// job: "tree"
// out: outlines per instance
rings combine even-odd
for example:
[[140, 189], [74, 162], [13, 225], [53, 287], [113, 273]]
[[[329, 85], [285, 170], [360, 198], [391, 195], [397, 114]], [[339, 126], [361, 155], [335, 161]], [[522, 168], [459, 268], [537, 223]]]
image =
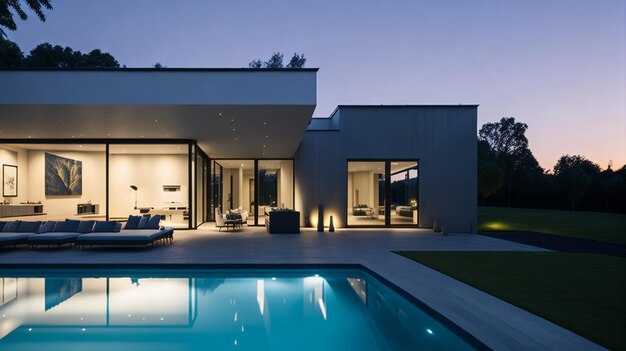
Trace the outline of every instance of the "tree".
[[160, 62], [156, 62], [153, 67], [155, 68], [164, 69], [162, 68], [167, 68], [167, 66], [161, 64]]
[[483, 205], [484, 203], [484, 199], [492, 195], [497, 193], [501, 188], [503, 184], [504, 178], [504, 174], [498, 165], [494, 162], [489, 162], [479, 169], [478, 180], [478, 189], [479, 193], [483, 196]]
[[58, 45], [54, 46], [48, 43], [43, 43], [34, 48], [24, 60], [24, 65], [28, 67], [68, 68], [79, 67], [110, 68], [116, 68], [120, 66], [116, 59], [112, 55], [105, 53], [98, 49], [93, 50], [87, 54], [83, 54], [79, 51], [74, 51], [69, 47], [62, 47]]
[[249, 68], [262, 68], [263, 63], [262, 62], [261, 60], [254, 60], [249, 63]]
[[[284, 56], [281, 52], [274, 52], [270, 59], [264, 62], [259, 59], [253, 60], [248, 64], [249, 68], [284, 68], [283, 60]], [[291, 59], [286, 68], [303, 68], [306, 62], [306, 59], [303, 54], [294, 53], [293, 57]]]
[[289, 63], [286, 67], [289, 68], [303, 68], [306, 62], [306, 59], [303, 54], [298, 55], [297, 53], [294, 53]]
[[506, 206], [511, 206], [514, 202], [517, 206], [532, 189], [535, 180], [542, 176], [543, 170], [539, 165], [528, 146], [528, 140], [525, 135], [528, 126], [524, 123], [516, 122], [513, 117], [504, 117], [499, 122], [483, 124], [479, 132], [479, 170], [480, 168], [480, 158], [485, 156], [485, 152], [481, 148], [489, 151], [490, 162], [495, 162], [504, 174], [502, 189], [504, 193]]
[[0, 35], [0, 67], [18, 67], [22, 65], [24, 57], [22, 52], [17, 44], [4, 38]]
[[263, 64], [264, 68], [283, 68], [283, 54], [279, 52], [275, 52], [270, 58], [270, 59]]
[[[0, 37], [6, 36], [6, 34], [2, 28], [3, 27], [13, 31], [17, 30], [17, 26], [14, 19], [14, 12], [21, 20], [25, 20], [29, 17], [22, 8], [21, 0], [0, 0]], [[52, 6], [49, 0], [23, 0], [26, 4], [37, 16], [44, 23], [46, 19], [44, 12], [44, 9], [52, 10]]]
[[577, 204], [587, 193], [588, 189], [591, 184], [593, 179], [600, 171], [599, 166], [580, 155], [564, 155], [559, 159], [554, 167], [555, 181], [556, 185], [565, 196], [569, 202], [571, 210], [576, 210]]

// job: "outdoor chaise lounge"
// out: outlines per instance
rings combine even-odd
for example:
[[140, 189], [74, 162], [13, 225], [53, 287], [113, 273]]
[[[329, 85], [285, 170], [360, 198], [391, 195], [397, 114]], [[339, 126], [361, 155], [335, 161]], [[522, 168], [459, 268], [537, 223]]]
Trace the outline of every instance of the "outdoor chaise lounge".
[[48, 221], [41, 225], [37, 235], [30, 236], [27, 243], [32, 247], [47, 245], [46, 246], [56, 245], [60, 246], [64, 244], [73, 244], [79, 236], [94, 232], [119, 232], [121, 227], [121, 223], [110, 221], [82, 221], [69, 219], [60, 222]]
[[98, 245], [101, 246], [137, 246], [153, 244], [160, 242], [173, 242], [173, 228], [159, 226], [161, 215], [149, 217], [134, 216], [130, 215], [123, 229], [116, 228], [118, 232], [106, 231], [95, 231], [87, 234], [79, 235], [76, 239], [76, 246], [81, 247]]
[[164, 228], [159, 225], [160, 216], [153, 216], [152, 218], [136, 216], [130, 216], [123, 231], [121, 223], [113, 221], [82, 221], [69, 219], [59, 222], [50, 221], [44, 222], [28, 222], [24, 221], [0, 222], [0, 246], [14, 246], [22, 244], [27, 244], [32, 248], [39, 246], [58, 246], [74, 243], [78, 246], [82, 247], [94, 245], [134, 245], [146, 245], [164, 241], [173, 243], [173, 228]]

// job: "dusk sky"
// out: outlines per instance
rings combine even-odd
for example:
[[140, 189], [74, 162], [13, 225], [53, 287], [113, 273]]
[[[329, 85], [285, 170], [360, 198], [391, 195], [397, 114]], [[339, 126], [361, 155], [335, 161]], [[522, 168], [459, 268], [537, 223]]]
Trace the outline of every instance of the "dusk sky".
[[605, 168], [611, 159], [616, 169], [626, 163], [626, 0], [505, 1], [243, 1], [51, 0], [55, 10], [47, 12], [47, 21], [41, 24], [29, 10], [30, 20], [18, 23], [17, 32], [8, 32], [9, 39], [17, 42], [25, 53], [45, 41], [83, 51], [99, 48], [114, 55], [120, 63], [130, 67], [149, 67], [159, 62], [169, 67], [245, 67], [253, 59], [267, 59], [275, 50], [284, 52], [287, 60], [295, 52], [306, 54], [307, 67], [318, 67], [318, 103], [315, 116], [328, 116], [338, 104], [479, 104], [479, 125], [510, 115], [530, 126], [527, 133], [531, 149], [543, 167], [551, 169], [562, 154], [582, 154]]

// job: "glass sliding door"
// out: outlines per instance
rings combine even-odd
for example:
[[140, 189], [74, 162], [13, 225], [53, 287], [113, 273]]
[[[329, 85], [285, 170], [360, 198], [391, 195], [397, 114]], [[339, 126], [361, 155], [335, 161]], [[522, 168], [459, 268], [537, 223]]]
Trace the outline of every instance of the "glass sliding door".
[[27, 221], [62, 221], [66, 219], [85, 220], [106, 220], [106, 144], [58, 143], [22, 143], [20, 144], [0, 144], [0, 165], [2, 165], [3, 190], [0, 208], [0, 221], [22, 220]]
[[418, 161], [396, 160], [359, 160], [357, 161], [348, 161], [347, 170], [347, 226], [419, 226], [419, 198]]
[[417, 161], [391, 161], [390, 164], [390, 205], [390, 225], [418, 225], [418, 165]]
[[219, 214], [223, 215], [229, 213], [239, 215], [249, 225], [253, 225], [255, 220], [254, 207], [254, 185], [250, 188], [254, 181], [254, 160], [241, 160], [219, 159], [219, 184], [214, 185], [219, 187], [217, 196], [213, 196], [218, 205], [214, 211], [216, 216]]
[[[277, 160], [258, 160], [258, 193], [257, 197], [259, 202], [258, 211], [259, 218], [261, 218], [273, 208], [283, 208], [294, 209], [293, 201], [294, 197], [293, 187], [294, 181], [293, 160]], [[259, 224], [263, 223], [260, 219]]]
[[347, 186], [347, 224], [350, 226], [385, 226], [385, 161], [348, 161]]
[[210, 220], [214, 221], [217, 211], [221, 212], [222, 196], [222, 167], [219, 163], [215, 161], [211, 161], [210, 176], [210, 180], [211, 196], [209, 216]]
[[109, 217], [113, 220], [124, 220], [130, 215], [160, 215], [162, 219], [162, 225], [177, 228], [189, 228], [190, 210], [194, 197], [189, 197], [191, 186], [193, 191], [193, 182], [189, 185], [189, 144], [110, 144], [109, 149]]

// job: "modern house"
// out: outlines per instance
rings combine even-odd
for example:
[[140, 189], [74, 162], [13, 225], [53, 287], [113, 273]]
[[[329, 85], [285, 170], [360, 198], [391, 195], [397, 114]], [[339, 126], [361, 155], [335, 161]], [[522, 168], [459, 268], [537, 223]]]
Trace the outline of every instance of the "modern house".
[[216, 214], [238, 208], [248, 213], [248, 225], [263, 225], [266, 211], [275, 207], [295, 209], [301, 213], [301, 225], [317, 225], [319, 204], [324, 206], [324, 224], [328, 226], [331, 215], [336, 227], [433, 227], [434, 220], [451, 231], [470, 232], [476, 231], [476, 147], [477, 105], [339, 106], [329, 118], [315, 118], [317, 69], [168, 69], [144, 69], [0, 70], [0, 162], [3, 166], [3, 188], [0, 220], [25, 218], [58, 219], [73, 217], [120, 219], [139, 213], [159, 214], [177, 228], [193, 228], [215, 219]]

